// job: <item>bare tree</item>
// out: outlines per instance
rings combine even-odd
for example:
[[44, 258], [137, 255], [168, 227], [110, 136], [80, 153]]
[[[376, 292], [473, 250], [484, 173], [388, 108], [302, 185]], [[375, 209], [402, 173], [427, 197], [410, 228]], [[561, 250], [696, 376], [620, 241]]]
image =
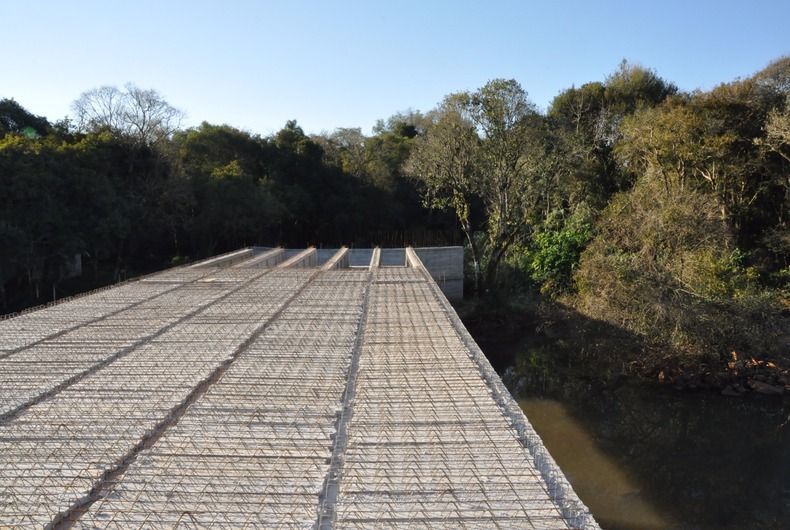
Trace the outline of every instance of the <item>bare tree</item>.
[[154, 146], [159, 144], [179, 128], [185, 115], [182, 111], [168, 104], [158, 92], [152, 89], [144, 90], [131, 83], [127, 83], [122, 91], [114, 86], [104, 86], [84, 92], [72, 105], [78, 130], [85, 132], [93, 132], [108, 131], [122, 140], [133, 144]]

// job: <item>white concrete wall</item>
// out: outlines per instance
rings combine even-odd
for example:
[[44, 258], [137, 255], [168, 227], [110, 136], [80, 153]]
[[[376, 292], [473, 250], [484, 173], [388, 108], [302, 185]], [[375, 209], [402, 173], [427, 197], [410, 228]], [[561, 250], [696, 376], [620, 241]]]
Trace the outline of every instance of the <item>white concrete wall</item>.
[[426, 269], [437, 283], [449, 301], [458, 301], [463, 299], [464, 264], [463, 260], [464, 256], [463, 247], [457, 246], [455, 247], [427, 247], [414, 249]]

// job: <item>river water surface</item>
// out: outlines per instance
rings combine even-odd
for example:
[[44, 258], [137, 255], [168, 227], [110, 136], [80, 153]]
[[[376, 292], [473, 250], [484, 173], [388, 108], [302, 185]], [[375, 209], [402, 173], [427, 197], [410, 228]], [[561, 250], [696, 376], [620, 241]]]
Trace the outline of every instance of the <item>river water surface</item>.
[[521, 374], [518, 378], [504, 377], [512, 383], [518, 381], [514, 389], [523, 410], [581, 499], [604, 529], [790, 529], [790, 400], [757, 396], [730, 398], [711, 393], [694, 393], [642, 384], [597, 385], [583, 380], [535, 374]]

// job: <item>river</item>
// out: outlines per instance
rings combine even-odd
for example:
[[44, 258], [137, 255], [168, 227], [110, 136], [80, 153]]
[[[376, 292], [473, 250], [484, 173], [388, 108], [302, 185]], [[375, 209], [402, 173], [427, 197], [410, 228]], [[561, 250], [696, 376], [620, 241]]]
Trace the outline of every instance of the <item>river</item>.
[[606, 385], [577, 378], [552, 376], [537, 371], [507, 377], [526, 415], [577, 492], [604, 529], [790, 529], [790, 399], [750, 396], [735, 398], [704, 392], [679, 391], [665, 387], [625, 382]]

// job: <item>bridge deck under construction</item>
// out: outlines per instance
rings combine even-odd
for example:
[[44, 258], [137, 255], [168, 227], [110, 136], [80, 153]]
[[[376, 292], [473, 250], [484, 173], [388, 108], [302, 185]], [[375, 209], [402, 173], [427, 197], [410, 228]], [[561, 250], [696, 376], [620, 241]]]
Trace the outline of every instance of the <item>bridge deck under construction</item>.
[[318, 261], [315, 252], [247, 251], [152, 275], [123, 285], [0, 321], [0, 527], [5, 528], [447, 528], [598, 528], [586, 507], [580, 502], [492, 368], [469, 335], [415, 251], [406, 248], [403, 266], [381, 266], [381, 253], [372, 251], [365, 266], [355, 265], [345, 249]]

